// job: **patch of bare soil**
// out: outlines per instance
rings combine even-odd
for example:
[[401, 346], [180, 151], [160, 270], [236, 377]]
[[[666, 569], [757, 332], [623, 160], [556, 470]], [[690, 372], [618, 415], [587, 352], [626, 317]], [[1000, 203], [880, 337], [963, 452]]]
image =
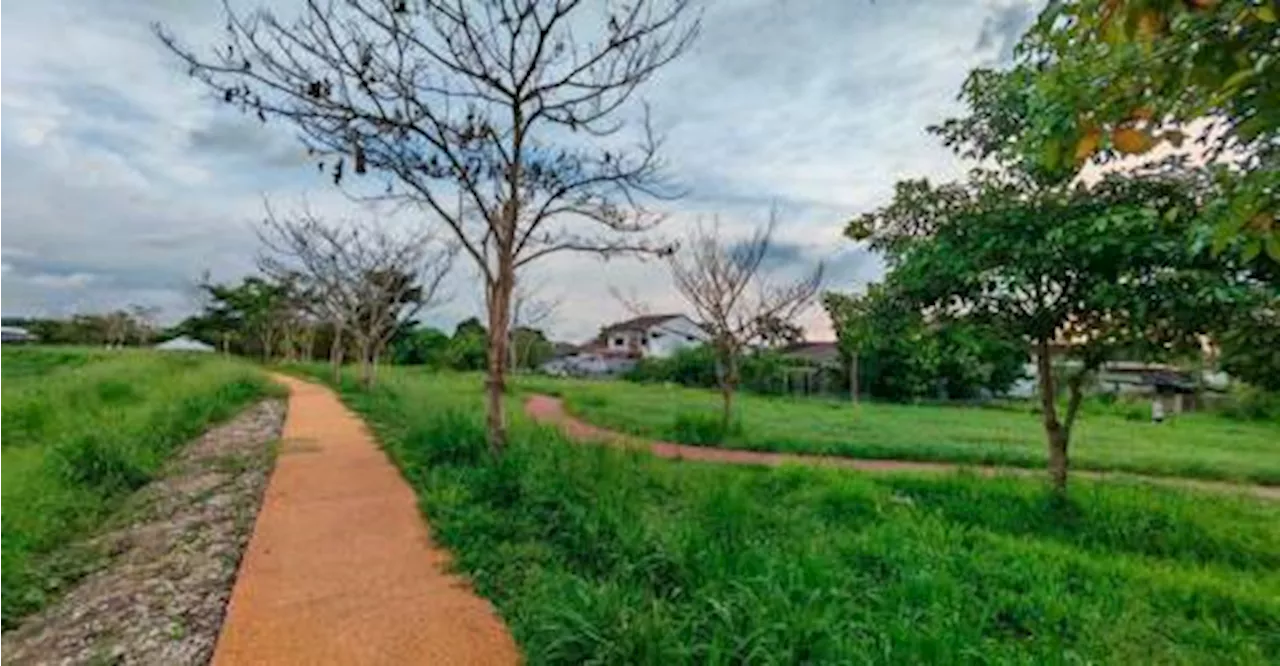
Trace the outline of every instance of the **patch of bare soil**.
[[76, 584], [62, 599], [3, 635], [3, 664], [206, 664], [212, 655], [239, 563], [249, 538], [272, 465], [272, 443], [280, 436], [285, 410], [283, 402], [272, 400], [260, 403], [187, 445], [166, 467], [162, 474], [128, 500], [115, 527], [84, 545], [105, 554], [100, 568]]

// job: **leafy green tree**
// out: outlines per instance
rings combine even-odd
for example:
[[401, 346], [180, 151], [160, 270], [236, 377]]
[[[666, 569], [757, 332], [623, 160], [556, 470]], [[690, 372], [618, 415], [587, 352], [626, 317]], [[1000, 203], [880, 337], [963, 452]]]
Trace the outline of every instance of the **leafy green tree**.
[[1276, 292], [1269, 302], [1264, 301], [1256, 307], [1244, 310], [1233, 319], [1216, 338], [1220, 348], [1220, 364], [1222, 369], [1232, 376], [1269, 391], [1280, 392], [1280, 292]]
[[270, 360], [280, 328], [276, 327], [276, 318], [286, 306], [289, 296], [285, 286], [257, 276], [244, 277], [239, 283], [215, 283], [205, 280], [200, 286], [210, 300], [205, 310], [209, 319], [223, 329], [218, 333], [230, 333], [233, 339], [239, 342], [243, 353], [257, 352], [265, 360]]
[[828, 292], [824, 297], [824, 303], [836, 332], [839, 347], [847, 368], [855, 358], [857, 377], [850, 377], [850, 382], [857, 381], [856, 391], [893, 400], [908, 400], [926, 395], [936, 375], [937, 365], [937, 341], [925, 338], [917, 309], [901, 300], [896, 293], [880, 285], [871, 285], [865, 294], [856, 296]]
[[[945, 188], [946, 206], [911, 206], [932, 188], [922, 180], [905, 189], [912, 195], [852, 222], [846, 233], [888, 253], [892, 278], [902, 296], [937, 317], [973, 318], [1016, 335], [1030, 344], [1036, 358], [1043, 424], [1048, 442], [1050, 477], [1057, 492], [1066, 490], [1069, 438], [1081, 405], [1086, 377], [1103, 363], [1121, 353], [1154, 355], [1199, 345], [1199, 336], [1234, 309], [1251, 287], [1238, 270], [1207, 252], [1207, 229], [1181, 219], [1196, 214], [1195, 190], [1184, 180], [1108, 177], [1092, 188], [1044, 188], [1027, 179], [989, 176]], [[1051, 348], [1062, 347], [1073, 368], [1065, 377], [1066, 408], [1059, 414], [1059, 387]]]
[[543, 363], [551, 359], [554, 354], [554, 346], [542, 330], [528, 327], [516, 327], [512, 332], [513, 369], [532, 369], [537, 368]]
[[899, 400], [939, 397], [958, 399], [974, 398], [984, 393], [1000, 394], [1022, 376], [1027, 356], [1025, 343], [997, 328], [969, 318], [928, 320], [916, 305], [902, 298], [890, 284], [871, 285], [865, 294], [854, 296], [836, 293], [825, 294], [824, 302], [835, 329], [846, 368], [856, 354], [859, 390], [880, 398]]
[[440, 330], [429, 327], [413, 328], [408, 327], [397, 333], [390, 343], [391, 353], [394, 363], [404, 365], [425, 365], [433, 367], [443, 367], [447, 365], [449, 358], [450, 337]]
[[1020, 41], [1014, 67], [1007, 71], [976, 70], [962, 92], [973, 113], [939, 128], [949, 141], [978, 157], [994, 157], [1050, 179], [1071, 179], [1089, 162], [1148, 153], [1165, 143], [1178, 147], [1192, 137], [1214, 163], [1211, 169], [1217, 191], [1206, 212], [1217, 225], [1216, 249], [1232, 246], [1251, 259], [1264, 249], [1273, 261], [1280, 261], [1280, 231], [1275, 223], [1280, 204], [1280, 62], [1276, 55], [1280, 32], [1274, 0], [1061, 0], [1050, 2], [1032, 29]]
[[453, 369], [469, 371], [483, 370], [486, 366], [487, 352], [487, 332], [483, 324], [475, 316], [459, 323], [456, 327], [448, 347], [448, 364]]

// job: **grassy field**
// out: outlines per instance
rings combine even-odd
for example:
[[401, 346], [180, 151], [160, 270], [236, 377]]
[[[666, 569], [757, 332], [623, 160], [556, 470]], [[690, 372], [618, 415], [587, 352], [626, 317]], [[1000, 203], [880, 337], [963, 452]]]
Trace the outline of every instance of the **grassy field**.
[[2, 455], [3, 551], [3, 617], [5, 626], [45, 604], [50, 597], [81, 573], [93, 555], [70, 544], [102, 524], [123, 497], [152, 478], [171, 451], [215, 422], [226, 418], [270, 389], [261, 374], [249, 365], [210, 356], [163, 355], [152, 352], [25, 348], [5, 348], [1, 355], [3, 447]]
[[17, 347], [11, 346], [4, 348], [0, 356], [2, 363], [1, 375], [5, 386], [10, 389], [61, 371], [70, 370], [114, 358], [116, 354], [111, 350], [68, 347]]
[[832, 470], [743, 468], [657, 460], [643, 454], [567, 443], [553, 430], [537, 427], [513, 411], [512, 444], [502, 460], [491, 460], [483, 443], [480, 378], [473, 375], [431, 375], [419, 370], [391, 369], [372, 393], [344, 386], [344, 398], [367, 417], [417, 493], [434, 531], [483, 593], [495, 602], [532, 664], [929, 663], [1277, 663], [1280, 653], [1280, 508], [1273, 504], [1116, 483], [1077, 482], [1066, 505], [1048, 502], [1040, 482], [1009, 478], [870, 476]]
[[[1036, 468], [1045, 465], [1046, 451], [1039, 416], [1026, 409], [864, 403], [855, 409], [846, 402], [743, 395], [739, 399], [738, 417], [741, 426], [721, 444], [733, 448], [862, 457], [985, 463]], [[1184, 414], [1158, 425], [1089, 410], [1080, 415], [1071, 440], [1072, 465], [1081, 468], [1280, 484], [1280, 423], [1234, 421], [1214, 414]], [[530, 378], [523, 380], [526, 389], [560, 394], [570, 412], [589, 422], [638, 435], [692, 444], [705, 444], [699, 424], [714, 424], [719, 410], [719, 395], [710, 391], [657, 385]]]

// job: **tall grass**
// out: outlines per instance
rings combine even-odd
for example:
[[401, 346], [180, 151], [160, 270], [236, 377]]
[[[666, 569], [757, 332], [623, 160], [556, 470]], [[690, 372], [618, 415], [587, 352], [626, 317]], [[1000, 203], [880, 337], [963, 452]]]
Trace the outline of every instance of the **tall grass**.
[[640, 453], [571, 444], [513, 413], [512, 444], [503, 458], [492, 460], [484, 445], [479, 378], [392, 370], [372, 393], [344, 386], [348, 403], [364, 413], [418, 495], [436, 537], [455, 553], [455, 562], [498, 607], [532, 664], [1035, 663], [1276, 663], [1280, 658], [1279, 508], [1254, 501], [1138, 487], [1077, 482], [1066, 505], [1050, 503], [1037, 481], [967, 477], [872, 477], [836, 470], [740, 468], [657, 460]]
[[[123, 497], [151, 479], [174, 449], [215, 422], [226, 418], [270, 389], [260, 373], [248, 365], [219, 358], [123, 351], [82, 363], [37, 360], [40, 350], [24, 350], [13, 356], [7, 348], [2, 355], [4, 377], [2, 411], [3, 445], [3, 538], [3, 619], [6, 627], [41, 606], [83, 570], [85, 553], [69, 547], [72, 541], [102, 524]], [[50, 371], [40, 375], [17, 375], [21, 381], [11, 382], [10, 370], [43, 365]], [[65, 349], [50, 353], [67, 359]]]
[[2, 360], [2, 370], [4, 383], [9, 386], [21, 384], [30, 379], [45, 377], [51, 373], [73, 369], [115, 357], [114, 352], [102, 349], [78, 347], [51, 347], [35, 346], [23, 347], [7, 346], [3, 349]]
[[[873, 458], [991, 464], [1037, 468], [1046, 465], [1046, 445], [1038, 415], [1026, 410], [968, 407], [867, 403], [854, 407], [847, 402], [743, 395], [738, 400], [739, 427], [716, 445], [746, 449]], [[1207, 413], [1180, 414], [1161, 424], [1125, 418], [1112, 412], [1094, 409], [1080, 417], [1072, 431], [1071, 462], [1075, 468], [1254, 482], [1280, 485], [1280, 421], [1245, 422]], [[704, 390], [613, 382], [523, 378], [522, 383], [531, 390], [554, 391], [564, 397], [568, 410], [588, 422], [637, 435], [697, 445], [707, 443], [701, 432], [684, 426], [695, 415], [718, 415], [719, 395]]]

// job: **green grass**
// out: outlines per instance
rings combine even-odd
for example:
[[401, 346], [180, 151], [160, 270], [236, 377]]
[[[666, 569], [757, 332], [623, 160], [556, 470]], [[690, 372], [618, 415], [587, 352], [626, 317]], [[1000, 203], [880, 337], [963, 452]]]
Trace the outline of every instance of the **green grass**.
[[74, 369], [110, 357], [109, 353], [75, 347], [0, 347], [0, 390], [13, 387], [23, 380], [41, 377], [57, 370]]
[[85, 570], [94, 555], [74, 543], [103, 524], [126, 495], [152, 478], [173, 449], [272, 389], [253, 366], [218, 358], [131, 351], [102, 352], [5, 348], [0, 358], [3, 386], [0, 426], [3, 430], [2, 475], [3, 622], [6, 627], [39, 608]]
[[[1028, 409], [865, 403], [855, 408], [846, 402], [742, 395], [738, 397], [737, 426], [721, 445], [733, 448], [873, 458], [993, 464], [1037, 468], [1045, 466], [1046, 448], [1039, 416]], [[1127, 419], [1100, 410], [1080, 414], [1072, 437], [1070, 462], [1077, 468], [1280, 484], [1280, 423], [1234, 421], [1214, 414], [1182, 414], [1160, 425]], [[719, 409], [719, 395], [709, 391], [659, 385], [524, 378], [524, 387], [562, 395], [570, 412], [591, 423], [642, 436], [694, 444], [704, 444], [684, 426], [692, 415], [716, 415]]]
[[1066, 504], [1049, 502], [1039, 481], [1014, 478], [871, 476], [838, 470], [745, 468], [658, 460], [644, 454], [566, 443], [556, 431], [534, 426], [513, 409], [512, 444], [502, 460], [490, 459], [483, 442], [480, 378], [391, 369], [371, 393], [344, 385], [344, 398], [365, 415], [419, 497], [435, 536], [454, 552], [456, 564], [499, 609], [531, 664], [1034, 663], [1276, 663], [1280, 655], [1280, 507], [1264, 502], [1112, 482], [1076, 482]]

